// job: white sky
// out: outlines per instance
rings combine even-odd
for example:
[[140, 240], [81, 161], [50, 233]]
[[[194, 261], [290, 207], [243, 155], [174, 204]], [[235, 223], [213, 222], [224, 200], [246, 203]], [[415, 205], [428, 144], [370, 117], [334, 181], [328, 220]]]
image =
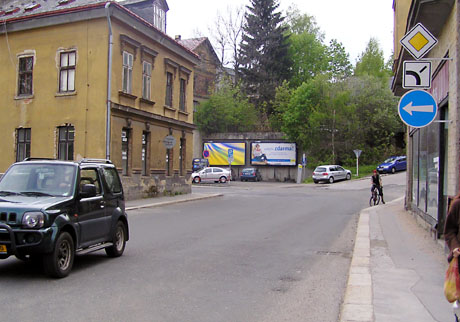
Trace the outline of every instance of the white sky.
[[[350, 56], [350, 61], [354, 64], [359, 55], [363, 52], [370, 38], [377, 38], [387, 61], [393, 51], [393, 0], [280, 0], [280, 9], [284, 11], [292, 4], [296, 5], [301, 12], [314, 16], [319, 27], [325, 35], [325, 43], [328, 44], [330, 39], [334, 38], [341, 42]], [[196, 37], [198, 30], [202, 36], [208, 36], [208, 26], [213, 26], [216, 19], [216, 13], [219, 12], [223, 15], [228, 7], [242, 6], [251, 4], [249, 0], [200, 0], [196, 1], [186, 0], [167, 0], [170, 9], [167, 14], [167, 34], [172, 37], [179, 34], [184, 39]]]

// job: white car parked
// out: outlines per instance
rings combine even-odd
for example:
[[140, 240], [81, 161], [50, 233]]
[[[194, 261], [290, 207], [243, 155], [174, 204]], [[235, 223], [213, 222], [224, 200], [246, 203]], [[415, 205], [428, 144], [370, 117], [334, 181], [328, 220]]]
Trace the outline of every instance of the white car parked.
[[230, 170], [222, 168], [216, 167], [206, 167], [199, 171], [192, 173], [192, 179], [193, 183], [208, 182], [216, 182], [225, 183], [230, 180], [231, 180], [231, 175]]
[[316, 168], [313, 173], [312, 177], [315, 184], [321, 181], [332, 183], [339, 180], [351, 180], [351, 171], [344, 168], [338, 165], [321, 165]]

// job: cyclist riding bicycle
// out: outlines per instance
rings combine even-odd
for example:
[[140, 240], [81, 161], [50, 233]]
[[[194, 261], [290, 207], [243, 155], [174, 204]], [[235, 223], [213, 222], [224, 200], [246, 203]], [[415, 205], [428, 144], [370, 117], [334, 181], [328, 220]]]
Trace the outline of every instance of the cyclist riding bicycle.
[[373, 174], [371, 178], [372, 188], [371, 186], [371, 190], [372, 194], [377, 187], [379, 193], [381, 197], [382, 203], [385, 204], [385, 202], [383, 198], [383, 188], [382, 181], [380, 176], [377, 172], [377, 170], [373, 170]]

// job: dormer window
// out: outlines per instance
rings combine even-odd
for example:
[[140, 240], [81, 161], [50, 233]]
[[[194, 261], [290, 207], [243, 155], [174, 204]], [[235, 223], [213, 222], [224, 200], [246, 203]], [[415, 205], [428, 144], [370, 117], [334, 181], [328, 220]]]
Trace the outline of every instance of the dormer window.
[[66, 5], [70, 3], [76, 1], [74, 0], [59, 0], [58, 3], [59, 6]]
[[5, 15], [11, 15], [19, 11], [21, 9], [18, 7], [14, 7], [16, 8], [12, 8], [5, 10]]
[[153, 3], [153, 13], [154, 17], [153, 18], [154, 26], [156, 27], [163, 32], [166, 33], [166, 12], [160, 7], [158, 3]]
[[25, 11], [31, 11], [40, 7], [41, 5], [37, 3], [33, 3], [26, 5], [24, 8]]

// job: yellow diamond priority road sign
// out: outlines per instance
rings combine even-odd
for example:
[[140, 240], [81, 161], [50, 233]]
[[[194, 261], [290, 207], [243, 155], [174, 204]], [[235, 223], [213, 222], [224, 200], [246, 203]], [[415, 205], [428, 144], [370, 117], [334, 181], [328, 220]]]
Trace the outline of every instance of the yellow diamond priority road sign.
[[417, 60], [421, 58], [433, 48], [437, 43], [437, 39], [420, 23], [418, 23], [402, 38], [400, 42], [403, 47]]

